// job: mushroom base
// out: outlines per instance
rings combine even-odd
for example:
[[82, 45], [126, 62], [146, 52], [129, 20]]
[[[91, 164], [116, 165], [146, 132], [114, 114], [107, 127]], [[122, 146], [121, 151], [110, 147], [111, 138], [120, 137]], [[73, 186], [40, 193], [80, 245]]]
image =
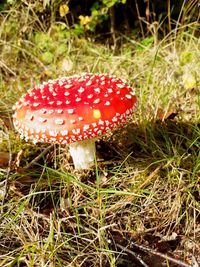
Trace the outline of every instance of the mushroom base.
[[86, 140], [73, 143], [69, 145], [69, 150], [72, 157], [75, 169], [89, 169], [93, 164], [94, 166], [96, 150], [95, 143], [95, 139], [89, 139], [91, 140]]

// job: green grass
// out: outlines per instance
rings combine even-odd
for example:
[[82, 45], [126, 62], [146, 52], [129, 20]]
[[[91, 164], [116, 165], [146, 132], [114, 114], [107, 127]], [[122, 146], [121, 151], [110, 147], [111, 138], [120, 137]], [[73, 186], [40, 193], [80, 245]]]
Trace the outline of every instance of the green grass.
[[[69, 40], [67, 36], [57, 39], [55, 32], [50, 35], [54, 46], [65, 43], [65, 53], [57, 56], [50, 65], [41, 57], [42, 49], [34, 42], [33, 33], [25, 39], [20, 28], [13, 30], [10, 23], [16, 23], [19, 14], [12, 15], [13, 10], [9, 12], [0, 28], [1, 38], [0, 44], [1, 54], [0, 62], [3, 67], [0, 77], [0, 205], [0, 266], [103, 266], [132, 266], [131, 261], [139, 265], [137, 255], [142, 255], [144, 262], [148, 262], [152, 266], [153, 259], [161, 263], [161, 257], [135, 250], [136, 256], [129, 253], [130, 249], [134, 252], [131, 242], [154, 249], [190, 265], [193, 257], [199, 262], [200, 248], [200, 209], [199, 205], [200, 193], [199, 175], [200, 165], [199, 113], [200, 57], [200, 42], [196, 35], [198, 24], [193, 23], [178, 27], [156, 45], [148, 40], [137, 40], [133, 37], [122, 37], [123, 43], [116, 53], [109, 46], [90, 42], [82, 38], [73, 37]], [[91, 172], [78, 173], [73, 170], [70, 157], [65, 147], [54, 146], [34, 164], [30, 164], [49, 144], [34, 145], [21, 140], [13, 128], [11, 116], [13, 103], [27, 90], [42, 81], [65, 75], [70, 75], [83, 72], [97, 72], [114, 74], [128, 81], [136, 91], [138, 102], [133, 118], [123, 127], [105, 136], [97, 142], [98, 156], [96, 166]], [[171, 266], [172, 262], [168, 261], [165, 266]], [[125, 250], [120, 250], [121, 245]]]

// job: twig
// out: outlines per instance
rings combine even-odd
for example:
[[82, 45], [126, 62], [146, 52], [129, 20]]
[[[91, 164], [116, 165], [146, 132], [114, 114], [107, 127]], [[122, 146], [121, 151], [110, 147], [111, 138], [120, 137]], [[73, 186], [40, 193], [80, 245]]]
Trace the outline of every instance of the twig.
[[122, 246], [123, 245], [117, 244], [116, 243], [116, 247], [120, 248], [120, 250], [121, 248], [123, 252], [124, 251], [134, 256], [144, 267], [148, 267], [148, 265], [134, 252], [127, 248]]
[[52, 144], [46, 148], [37, 156], [28, 164], [27, 164], [25, 168], [27, 169], [31, 167], [32, 165], [36, 164], [39, 160], [41, 158], [50, 150], [54, 147], [55, 144]]
[[133, 242], [132, 241], [130, 245], [140, 249], [141, 250], [145, 252], [151, 253], [162, 258], [166, 260], [166, 259], [174, 263], [175, 264], [176, 264], [183, 267], [192, 267], [192, 265], [189, 265], [179, 260], [173, 258], [167, 255], [156, 251], [150, 248], [139, 245]]

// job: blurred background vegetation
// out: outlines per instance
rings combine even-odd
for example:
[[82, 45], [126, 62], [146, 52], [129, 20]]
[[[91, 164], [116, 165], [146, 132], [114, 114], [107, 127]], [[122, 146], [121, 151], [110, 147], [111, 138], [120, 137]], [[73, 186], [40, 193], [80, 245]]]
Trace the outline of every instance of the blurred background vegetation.
[[[168, 0], [164, 1], [154, 0], [87, 0], [82, 1], [76, 0], [67, 1], [59, 0], [21, 1], [13, 0], [1, 1], [0, 8], [1, 13], [0, 20], [1, 25], [0, 38], [0, 49], [3, 50], [4, 59], [9, 57], [11, 48], [13, 61], [18, 59], [16, 58], [23, 56], [32, 58], [36, 57], [44, 64], [51, 64], [61, 57], [68, 50], [68, 44], [72, 38], [83, 38], [105, 43], [109, 45], [116, 51], [119, 45], [128, 38], [136, 39], [143, 38], [143, 42], [140, 48], [150, 45], [166, 35], [174, 29], [199, 21], [199, 11], [198, 0], [184, 1], [186, 0]], [[200, 33], [196, 27], [196, 36]], [[17, 71], [10, 69], [10, 73]], [[4, 46], [4, 42], [7, 42], [7, 46]], [[32, 54], [30, 55], [30, 47]], [[14, 53], [17, 57], [13, 57]]]

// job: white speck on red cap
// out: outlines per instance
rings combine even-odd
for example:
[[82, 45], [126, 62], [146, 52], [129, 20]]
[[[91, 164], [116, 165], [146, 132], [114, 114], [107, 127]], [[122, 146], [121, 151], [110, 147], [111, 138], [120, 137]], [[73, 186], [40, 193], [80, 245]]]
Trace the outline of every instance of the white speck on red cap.
[[82, 87], [81, 86], [78, 90], [79, 93], [83, 93], [85, 90], [86, 89]]
[[75, 129], [72, 129], [72, 133], [76, 135], [80, 134], [80, 132], [81, 132], [79, 128]]
[[74, 113], [74, 109], [67, 109], [67, 111], [69, 114], [73, 114]]
[[129, 94], [127, 94], [124, 96], [128, 99], [131, 99], [133, 97]]
[[100, 98], [98, 98], [94, 100], [93, 103], [96, 104], [100, 103], [101, 99], [100, 101]]
[[50, 109], [46, 111], [48, 112], [47, 113], [51, 115], [52, 114], [54, 113], [54, 110]]
[[[67, 89], [71, 88], [72, 86], [72, 84], [66, 84], [64, 87]], [[65, 92], [65, 95], [69, 95], [69, 93], [67, 92]]]
[[41, 104], [40, 103], [34, 102], [33, 105], [33, 107], [37, 107]]
[[55, 111], [59, 114], [63, 114], [63, 109], [58, 109]]
[[95, 88], [94, 91], [98, 93], [100, 93], [101, 92], [100, 88]]
[[59, 125], [63, 125], [64, 124], [64, 120], [59, 118], [55, 119], [55, 124]]
[[76, 120], [71, 119], [70, 122], [71, 124], [75, 124], [76, 122]]
[[92, 83], [92, 81], [90, 79], [86, 84], [86, 86], [90, 86]]
[[106, 101], [104, 105], [107, 106], [109, 106], [111, 104], [110, 101]]
[[49, 133], [50, 136], [52, 136], [56, 137], [58, 134], [56, 130], [50, 130]]
[[95, 95], [91, 94], [90, 94], [86, 97], [89, 99], [90, 99]]
[[123, 88], [125, 86], [121, 83], [115, 85], [119, 88]]
[[68, 134], [68, 130], [63, 130], [60, 132], [62, 136], [67, 136]]

